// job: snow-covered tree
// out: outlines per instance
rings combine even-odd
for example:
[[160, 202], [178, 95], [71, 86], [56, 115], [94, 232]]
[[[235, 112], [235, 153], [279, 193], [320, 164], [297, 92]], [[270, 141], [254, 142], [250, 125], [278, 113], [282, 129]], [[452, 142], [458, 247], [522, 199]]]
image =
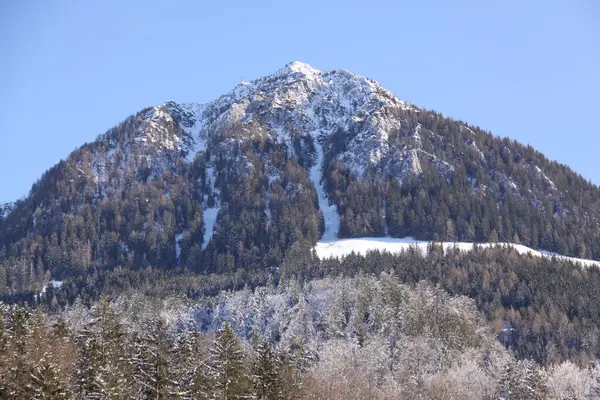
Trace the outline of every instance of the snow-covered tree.
[[29, 393], [29, 398], [37, 400], [47, 399], [58, 400], [66, 400], [72, 398], [72, 394], [69, 389], [67, 383], [63, 380], [64, 378], [54, 363], [47, 354], [46, 357], [36, 361], [35, 365], [32, 369], [30, 375], [31, 382], [27, 389]]
[[257, 347], [255, 353], [255, 359], [253, 367], [253, 378], [256, 396], [258, 399], [271, 400], [278, 400], [283, 399], [283, 385], [281, 373], [281, 364], [280, 360], [274, 352], [272, 346], [267, 342], [262, 341]]
[[7, 341], [4, 350], [0, 355], [0, 398], [27, 398], [30, 394], [27, 388], [30, 388], [32, 367], [29, 357], [30, 347], [30, 341], [32, 337], [31, 322], [32, 316], [29, 309], [21, 306], [14, 306], [7, 321], [4, 335]]
[[94, 399], [115, 398], [124, 398], [128, 395], [130, 383], [127, 371], [127, 360], [125, 356], [125, 332], [119, 316], [114, 306], [107, 298], [102, 298], [91, 311], [91, 320], [78, 335], [77, 339], [81, 346], [81, 352], [78, 359], [74, 379], [74, 390], [78, 397]]
[[588, 369], [581, 369], [569, 361], [561, 364], [552, 366], [548, 369], [548, 379], [547, 383], [549, 396], [554, 399], [586, 399], [591, 394], [592, 389], [599, 386], [596, 380], [597, 376], [594, 374], [594, 370]]
[[230, 325], [226, 323], [223, 329], [218, 332], [214, 345], [211, 351], [211, 366], [209, 372], [209, 378], [213, 386], [215, 398], [227, 400], [239, 399], [252, 397], [252, 381], [245, 360], [245, 355], [239, 340]]
[[174, 367], [170, 355], [173, 345], [173, 339], [162, 319], [158, 316], [151, 319], [144, 324], [144, 330], [135, 337], [132, 344], [132, 354], [131, 361], [134, 383], [134, 391], [137, 398], [159, 399], [170, 399], [181, 395], [179, 384], [175, 379], [173, 371]]
[[528, 360], [520, 361], [514, 359], [507, 363], [504, 371], [499, 382], [498, 391], [500, 397], [507, 400], [530, 399], [534, 400], [543, 399], [547, 397], [546, 379], [544, 373], [539, 366]]

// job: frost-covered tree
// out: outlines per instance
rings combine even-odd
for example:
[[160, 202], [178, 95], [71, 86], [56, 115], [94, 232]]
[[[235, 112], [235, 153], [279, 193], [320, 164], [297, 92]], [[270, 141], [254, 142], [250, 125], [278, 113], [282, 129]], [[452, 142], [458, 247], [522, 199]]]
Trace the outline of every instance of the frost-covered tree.
[[545, 399], [547, 396], [546, 379], [544, 373], [539, 366], [528, 360], [520, 361], [514, 359], [506, 364], [505, 369], [500, 379], [498, 389], [499, 395], [507, 400], [528, 399], [538, 400], [539, 399]]
[[41, 400], [43, 399], [62, 400], [72, 399], [72, 394], [69, 389], [67, 384], [64, 380], [64, 377], [57, 368], [55, 364], [49, 359], [49, 354], [46, 357], [36, 362], [36, 366], [31, 369], [31, 382], [28, 388], [30, 399]]
[[267, 342], [262, 341], [257, 347], [255, 353], [255, 359], [253, 367], [253, 378], [256, 396], [258, 399], [269, 400], [278, 400], [283, 399], [283, 386], [281, 366], [280, 360], [273, 350], [272, 346]]
[[489, 376], [473, 358], [474, 354], [470, 353], [461, 359], [457, 364], [446, 370], [427, 378], [427, 391], [428, 397], [435, 399], [456, 398], [454, 399], [472, 400], [489, 399], [493, 398], [495, 383], [492, 377]]
[[89, 398], [103, 398], [102, 389], [102, 383], [98, 381], [97, 376], [98, 367], [97, 350], [97, 343], [95, 338], [86, 336], [80, 339], [81, 347], [79, 357], [75, 366], [75, 372], [73, 376], [73, 385], [75, 394], [78, 399]]
[[[90, 312], [82, 303], [58, 316], [47, 318], [41, 309], [33, 313], [26, 307], [0, 305], [0, 398], [68, 397], [67, 381], [75, 399], [175, 398], [182, 399], [286, 398], [369, 399], [409, 398], [446, 399], [490, 399], [594, 398], [599, 391], [594, 379], [599, 374], [568, 364], [548, 367], [548, 372], [533, 362], [518, 360], [499, 343], [493, 331], [487, 327], [473, 301], [461, 296], [450, 296], [439, 288], [420, 282], [406, 286], [395, 274], [383, 273], [378, 276], [361, 274], [354, 278], [325, 278], [303, 283], [291, 282], [267, 289], [232, 291], [215, 297], [194, 299], [171, 296], [162, 301], [138, 294], [94, 303]], [[252, 339], [247, 336], [251, 327]]]
[[182, 332], [176, 335], [173, 342], [173, 347], [170, 353], [172, 378], [177, 388], [177, 396], [182, 399], [208, 399], [212, 391], [212, 386], [209, 377], [209, 371], [210, 367], [207, 362], [208, 355], [208, 340], [195, 328], [190, 332]]
[[80, 398], [100, 399], [109, 398], [114, 399], [127, 398], [130, 385], [125, 347], [125, 331], [114, 305], [107, 298], [103, 298], [91, 309], [91, 320], [78, 334], [77, 339], [81, 344], [81, 352], [76, 367], [76, 372], [74, 376], [74, 390]]
[[596, 370], [581, 369], [569, 361], [561, 364], [552, 366], [548, 369], [548, 379], [547, 383], [549, 396], [554, 399], [587, 399], [594, 388], [598, 389], [600, 385], [597, 381], [600, 371]]
[[229, 400], [247, 398], [252, 398], [252, 381], [246, 363], [246, 357], [238, 338], [228, 322], [218, 333], [211, 351], [211, 366], [209, 372], [210, 380], [213, 386], [214, 392], [214, 397], [218, 399]]
[[29, 390], [31, 383], [31, 379], [32, 367], [29, 356], [32, 333], [31, 325], [32, 315], [29, 309], [21, 306], [14, 306], [9, 314], [9, 317], [5, 324], [6, 327], [3, 336], [7, 340], [4, 350], [0, 355], [0, 398], [26, 398], [30, 395]]
[[280, 346], [287, 351], [299, 362], [298, 367], [306, 360], [312, 357], [311, 353], [314, 346], [313, 342], [316, 337], [316, 332], [314, 327], [311, 306], [308, 300], [304, 294], [300, 293], [296, 304], [289, 310], [285, 313], [282, 332], [280, 342]]
[[307, 390], [312, 392], [315, 397], [333, 399], [352, 399], [375, 398], [383, 397], [383, 392], [381, 386], [382, 379], [388, 372], [385, 367], [386, 356], [383, 343], [379, 342], [373, 342], [361, 347], [356, 339], [350, 342], [340, 339], [326, 341], [319, 353], [319, 361], [309, 369], [306, 385]]
[[171, 354], [173, 347], [173, 338], [163, 320], [157, 316], [143, 323], [143, 331], [136, 335], [131, 345], [132, 349], [131, 363], [132, 367], [134, 392], [136, 397], [160, 400], [177, 397], [184, 393], [183, 389], [175, 379], [174, 369], [176, 364], [172, 363]]

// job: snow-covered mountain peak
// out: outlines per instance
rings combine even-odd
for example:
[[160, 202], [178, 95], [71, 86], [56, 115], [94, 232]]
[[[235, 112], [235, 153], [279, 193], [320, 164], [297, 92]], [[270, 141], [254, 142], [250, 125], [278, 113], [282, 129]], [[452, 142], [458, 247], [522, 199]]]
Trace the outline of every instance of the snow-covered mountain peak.
[[337, 159], [358, 175], [362, 175], [369, 170], [382, 168], [389, 153], [388, 136], [400, 130], [400, 121], [393, 116], [413, 107], [397, 98], [375, 81], [345, 70], [320, 71], [303, 62], [295, 61], [272, 74], [249, 82], [241, 82], [229, 92], [212, 102], [202, 105], [168, 103], [164, 104], [185, 133], [194, 144], [188, 151], [188, 159], [193, 159], [195, 153], [202, 150], [210, 143], [223, 147], [224, 133], [230, 143], [252, 139], [269, 137], [272, 141], [287, 145], [288, 151], [292, 152], [291, 142], [294, 137], [313, 136], [324, 142], [324, 150], [327, 151], [327, 140], [334, 132], [347, 132], [348, 138], [345, 152], [337, 155]]
[[292, 73], [299, 73], [303, 75], [308, 77], [312, 77], [321, 73], [322, 72], [314, 68], [308, 64], [298, 61], [293, 61], [285, 66], [279, 73], [285, 74]]

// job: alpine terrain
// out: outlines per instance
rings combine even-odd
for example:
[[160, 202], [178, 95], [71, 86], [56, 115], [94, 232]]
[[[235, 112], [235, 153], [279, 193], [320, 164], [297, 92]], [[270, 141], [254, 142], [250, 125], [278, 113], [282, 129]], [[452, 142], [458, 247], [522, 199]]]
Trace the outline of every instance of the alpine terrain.
[[591, 370], [600, 349], [600, 189], [568, 167], [550, 160], [532, 148], [401, 100], [373, 80], [344, 70], [322, 71], [294, 61], [272, 75], [242, 83], [214, 101], [204, 104], [170, 102], [145, 108], [78, 149], [43, 174], [26, 197], [0, 207], [0, 309], [0, 393], [0, 398], [32, 398], [46, 390], [58, 398], [505, 398], [581, 398], [598, 395], [597, 370]]

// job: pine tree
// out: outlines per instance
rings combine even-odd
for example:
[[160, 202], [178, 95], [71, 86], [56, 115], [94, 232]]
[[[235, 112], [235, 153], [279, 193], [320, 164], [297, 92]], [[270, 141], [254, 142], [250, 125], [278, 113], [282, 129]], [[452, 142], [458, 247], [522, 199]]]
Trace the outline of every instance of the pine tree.
[[214, 393], [215, 389], [212, 380], [216, 374], [213, 374], [212, 366], [206, 363], [201, 363], [193, 372], [193, 379], [191, 383], [190, 392], [189, 392], [193, 399], [202, 400], [215, 399]]
[[199, 341], [199, 332], [195, 329], [191, 333], [185, 332], [178, 335], [171, 353], [172, 358], [177, 361], [172, 365], [172, 375], [178, 389], [178, 395], [183, 399], [197, 399], [208, 398], [207, 395], [209, 386], [205, 377], [206, 369]]
[[99, 365], [97, 354], [98, 354], [96, 338], [87, 335], [79, 338], [81, 348], [78, 359], [75, 366], [75, 372], [73, 376], [73, 384], [76, 398], [81, 399], [90, 399], [103, 398], [102, 387], [102, 383], [98, 378]]
[[533, 362], [528, 360], [522, 361], [518, 361], [513, 359], [507, 363], [500, 379], [499, 386], [499, 395], [506, 400], [519, 400], [523, 399], [540, 400], [545, 399], [547, 395], [546, 379], [542, 370]]
[[510, 360], [506, 365], [503, 371], [498, 384], [498, 394], [500, 398], [507, 400], [519, 400], [518, 385], [517, 363], [516, 360]]
[[534, 361], [526, 360], [519, 363], [521, 366], [522, 371], [521, 382], [521, 395], [532, 400], [544, 400], [547, 396], [546, 378], [542, 369], [533, 362]]

